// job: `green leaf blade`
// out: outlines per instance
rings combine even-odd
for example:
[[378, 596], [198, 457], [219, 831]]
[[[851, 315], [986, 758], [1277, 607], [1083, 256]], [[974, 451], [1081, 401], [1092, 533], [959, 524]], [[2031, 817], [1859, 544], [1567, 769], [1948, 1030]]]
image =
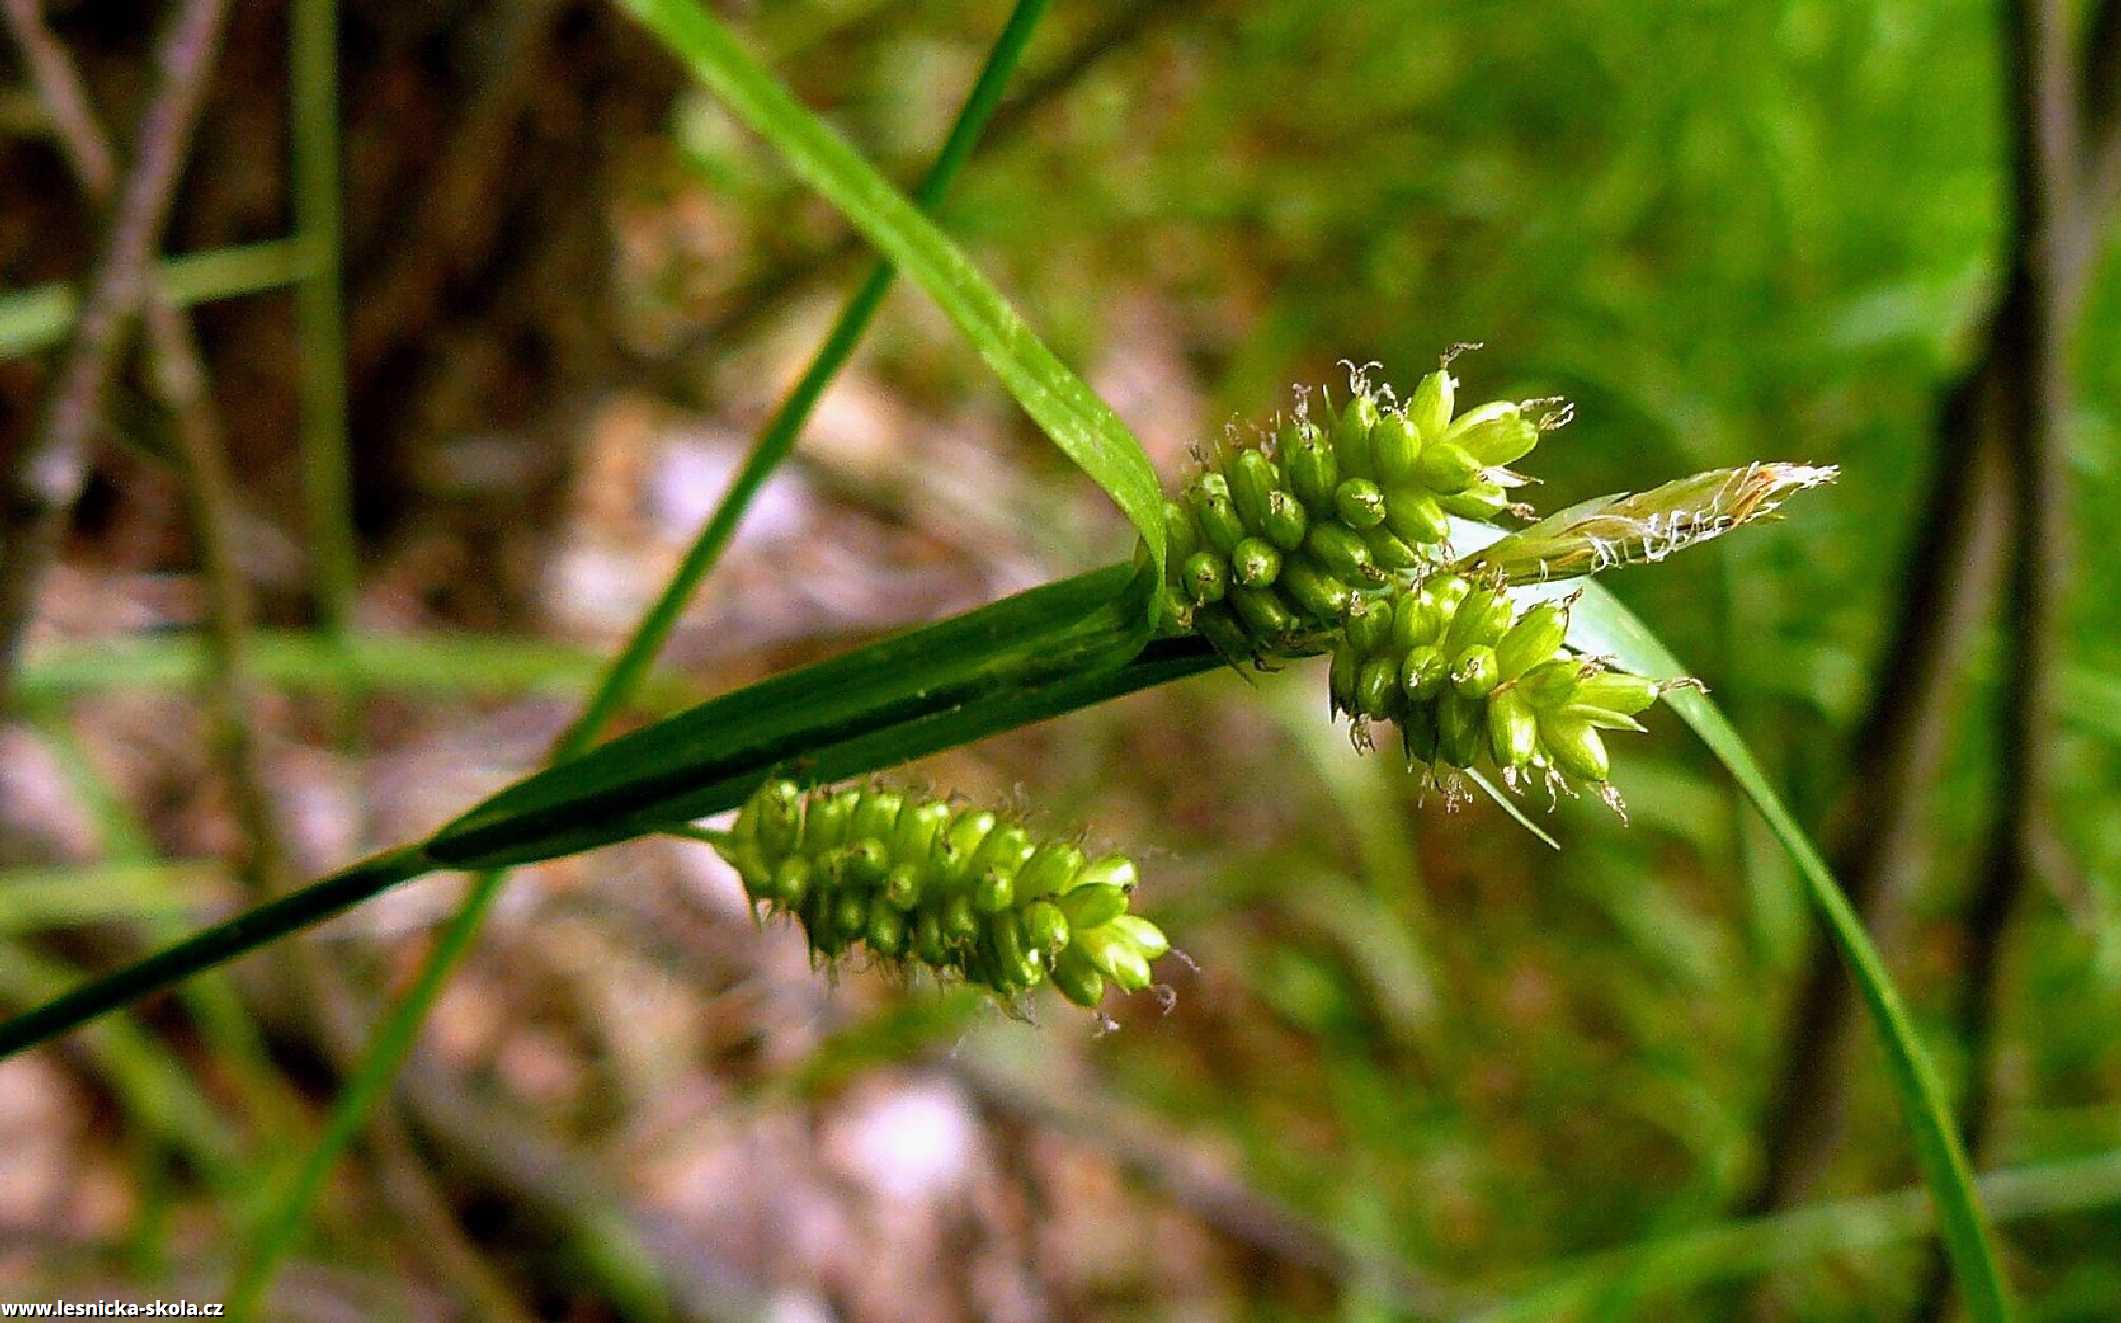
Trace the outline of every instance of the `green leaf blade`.
[[[1881, 1039], [1921, 1172], [1937, 1208], [1938, 1222], [1970, 1318], [1983, 1323], [2002, 1323], [2012, 1315], [1990, 1228], [1940, 1082], [1883, 961], [1821, 854], [1788, 810], [1735, 728], [1704, 691], [1684, 688], [1667, 693], [1665, 700], [1726, 768], [1795, 863], [1803, 885], [1854, 978]], [[1661, 679], [1678, 678], [1686, 673], [1674, 655], [1647, 626], [1599, 584], [1588, 582], [1573, 614], [1569, 642], [1582, 651], [1612, 656], [1633, 671]]]
[[[959, 617], [910, 631], [799, 670], [776, 676], [631, 733], [513, 785], [444, 827], [426, 846], [434, 858], [456, 868], [490, 868], [593, 847], [731, 806], [776, 766], [815, 766], [822, 752], [1017, 693], [1039, 684], [1116, 668], [1132, 658], [1146, 642], [1148, 575], [1132, 565], [1117, 564], [1015, 595]], [[875, 757], [894, 762], [891, 744], [862, 743]]]
[[1107, 492], [1139, 531], [1161, 578], [1165, 554], [1161, 486], [1139, 442], [1105, 403], [1038, 338], [997, 289], [942, 231], [742, 49], [728, 30], [691, 0], [624, 0], [624, 7], [656, 35], [740, 118], [781, 152], [793, 171], [837, 207], [898, 269], [930, 295], [1052, 441]]

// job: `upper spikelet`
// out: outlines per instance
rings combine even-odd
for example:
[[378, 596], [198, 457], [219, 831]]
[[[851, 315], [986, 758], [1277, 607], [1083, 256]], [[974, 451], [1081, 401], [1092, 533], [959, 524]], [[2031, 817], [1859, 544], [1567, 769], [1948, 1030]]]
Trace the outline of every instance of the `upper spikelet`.
[[1404, 406], [1360, 372], [1351, 372], [1349, 397], [1337, 408], [1323, 396], [1316, 410], [1307, 398], [1269, 434], [1227, 442], [1202, 457], [1202, 469], [1165, 511], [1170, 543], [1164, 623], [1173, 631], [1199, 630], [1231, 655], [1256, 657], [1299, 648], [1337, 630], [1355, 600], [1384, 591], [1391, 577], [1435, 564], [1447, 554], [1450, 516], [1487, 521], [1511, 506], [1508, 491], [1524, 481], [1507, 467], [1533, 450], [1543, 432], [1565, 423], [1568, 413], [1550, 401], [1499, 401], [1456, 412], [1457, 383], [1447, 364], [1422, 380]]

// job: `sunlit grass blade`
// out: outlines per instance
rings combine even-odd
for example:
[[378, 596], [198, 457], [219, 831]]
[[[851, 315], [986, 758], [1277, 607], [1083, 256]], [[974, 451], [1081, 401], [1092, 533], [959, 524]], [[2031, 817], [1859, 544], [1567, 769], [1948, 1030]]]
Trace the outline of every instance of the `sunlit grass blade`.
[[[156, 267], [166, 295], [179, 307], [282, 287], [305, 278], [314, 267], [311, 248], [296, 239], [283, 239], [163, 259]], [[72, 284], [53, 283], [0, 294], [0, 358], [16, 357], [61, 343], [70, 329], [78, 308], [78, 296]]]
[[775, 147], [799, 176], [833, 203], [876, 247], [933, 298], [1047, 435], [1107, 491], [1140, 531], [1161, 578], [1164, 554], [1161, 487], [1139, 443], [1105, 403], [1043, 344], [999, 292], [942, 231], [741, 48], [726, 28], [692, 0], [625, 0], [625, 5], [746, 123]]
[[[1938, 1224], [1971, 1318], [1981, 1323], [1996, 1323], [2010, 1316], [2008, 1295], [1970, 1169], [1940, 1083], [1889, 974], [1858, 917], [1818, 851], [1777, 796], [1766, 775], [1720, 709], [1701, 691], [1680, 687], [1664, 698], [1724, 765], [1794, 861], [1806, 893], [1855, 979], [1878, 1031], [1921, 1172], [1938, 1209]], [[1573, 615], [1569, 642], [1585, 651], [1614, 657], [1630, 670], [1657, 678], [1675, 678], [1686, 673], [1664, 644], [1611, 594], [1595, 583], [1587, 585]]]
[[[608, 662], [582, 647], [540, 639], [462, 634], [394, 635], [356, 633], [336, 642], [315, 632], [264, 630], [251, 635], [246, 659], [255, 681], [280, 689], [329, 695], [358, 695], [375, 691], [448, 699], [529, 693], [579, 697], [593, 689]], [[56, 642], [34, 649], [25, 660], [15, 691], [20, 701], [31, 710], [96, 692], [183, 689], [197, 684], [207, 664], [202, 639], [192, 634], [165, 633], [130, 638]], [[650, 675], [635, 688], [626, 706], [660, 715], [699, 701], [700, 691], [676, 678]]]
[[[1461, 1323], [1537, 1323], [1574, 1316], [1611, 1284], [1624, 1279], [1637, 1294], [1667, 1297], [1700, 1286], [1799, 1265], [1825, 1256], [1886, 1249], [1936, 1232], [1935, 1206], [1926, 1188], [1919, 1187], [1803, 1208], [1756, 1220], [1711, 1225], [1592, 1255], [1562, 1268], [1544, 1284], [1461, 1316]], [[1998, 1223], [2121, 1205], [2121, 1151], [1984, 1173], [1976, 1187]]]
[[203, 907], [203, 891], [227, 880], [227, 866], [217, 861], [177, 862], [145, 862], [65, 867], [0, 869], [0, 937], [92, 924], [192, 917]]

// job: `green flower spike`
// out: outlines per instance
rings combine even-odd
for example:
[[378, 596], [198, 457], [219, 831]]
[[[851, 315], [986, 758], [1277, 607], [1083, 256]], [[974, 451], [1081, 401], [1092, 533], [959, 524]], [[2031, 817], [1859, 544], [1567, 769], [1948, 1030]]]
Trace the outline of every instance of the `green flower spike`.
[[1363, 370], [1350, 367], [1350, 398], [1336, 409], [1329, 400], [1314, 414], [1310, 398], [1300, 394], [1294, 413], [1269, 435], [1228, 442], [1202, 458], [1202, 470], [1164, 510], [1171, 544], [1163, 626], [1170, 632], [1200, 631], [1232, 657], [1259, 657], [1316, 649], [1337, 632], [1355, 602], [1387, 591], [1392, 580], [1441, 562], [1448, 554], [1449, 516], [1488, 521], [1505, 510], [1529, 513], [1511, 503], [1508, 492], [1526, 480], [1506, 467], [1533, 450], [1542, 434], [1567, 422], [1569, 412], [1554, 401], [1494, 402], [1456, 413], [1457, 384], [1446, 364], [1423, 379], [1404, 408], [1387, 388], [1374, 388]]
[[1155, 924], [1127, 912], [1138, 871], [1124, 855], [1091, 858], [1068, 841], [1043, 841], [994, 813], [876, 787], [802, 790], [793, 780], [768, 780], [747, 802], [717, 849], [738, 871], [755, 906], [797, 920], [818, 960], [834, 961], [859, 944], [880, 964], [958, 979], [1012, 1000], [1048, 979], [1072, 1002], [1095, 1008], [1109, 983], [1129, 993], [1151, 986], [1151, 965], [1171, 948]]
[[1611, 780], [1603, 732], [1644, 729], [1634, 718], [1681, 681], [1660, 683], [1579, 655], [1564, 645], [1573, 598], [1515, 609], [1499, 577], [1472, 578], [1445, 571], [1357, 604], [1333, 653], [1329, 684], [1332, 711], [1353, 717], [1352, 734], [1359, 747], [1370, 747], [1369, 721], [1391, 721], [1399, 726], [1407, 760], [1455, 804], [1465, 793], [1455, 771], [1490, 762], [1514, 790], [1542, 783], [1552, 798], [1588, 790], [1625, 815]]

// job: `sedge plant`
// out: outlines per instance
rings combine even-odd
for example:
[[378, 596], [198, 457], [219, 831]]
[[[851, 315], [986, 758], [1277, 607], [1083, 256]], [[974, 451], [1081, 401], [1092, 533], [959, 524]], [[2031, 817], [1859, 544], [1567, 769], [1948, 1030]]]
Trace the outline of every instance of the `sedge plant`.
[[1077, 1002], [1145, 985], [1168, 939], [1134, 910], [1132, 865], [1031, 835], [984, 812], [877, 785], [830, 788], [940, 749], [1219, 667], [1329, 654], [1327, 699], [1372, 744], [1371, 723], [1392, 723], [1411, 771], [1456, 797], [1458, 777], [1492, 767], [1509, 784], [1611, 799], [1604, 735], [1662, 700], [1707, 742], [1782, 841], [1873, 1014], [1970, 1317], [2003, 1320], [2010, 1309], [1980, 1201], [1930, 1066], [1890, 980], [1841, 891], [1732, 728], [1648, 629], [1587, 576], [1667, 555], [1768, 514], [1782, 498], [1832, 476], [1809, 465], [1762, 463], [1596, 500], [1507, 533], [1498, 521], [1518, 516], [1514, 468], [1567, 413], [1556, 401], [1504, 401], [1460, 411], [1448, 362], [1398, 398], [1359, 377], [1337, 408], [1322, 392], [1249, 441], [1215, 449], [1176, 497], [1166, 497], [1138, 444], [1110, 408], [1053, 354], [942, 231], [789, 93], [695, 0], [630, 0], [640, 21], [941, 308], [1050, 439], [1109, 493], [1139, 534], [1135, 556], [729, 693], [529, 775], [421, 839], [378, 854], [0, 1024], [0, 1057], [55, 1037], [119, 1006], [436, 870], [497, 870], [654, 833], [703, 834], [699, 819], [741, 809], [732, 831], [706, 834], [737, 865], [762, 912], [789, 916], [828, 959], [852, 950], [1015, 996], [1048, 979]]

